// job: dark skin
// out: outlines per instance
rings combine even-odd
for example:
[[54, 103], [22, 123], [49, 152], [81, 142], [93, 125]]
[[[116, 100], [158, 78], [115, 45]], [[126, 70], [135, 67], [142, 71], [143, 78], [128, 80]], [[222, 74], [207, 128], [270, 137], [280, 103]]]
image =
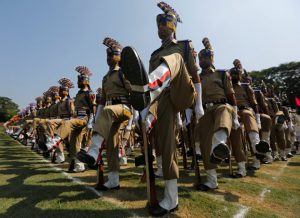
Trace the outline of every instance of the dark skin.
[[[213, 63], [212, 58], [207, 57], [203, 56], [200, 56], [199, 60], [200, 64], [200, 66], [204, 72], [209, 71], [210, 71], [212, 67], [213, 69]], [[226, 96], [229, 102], [232, 106], [237, 106], [237, 104], [235, 94], [230, 94]]]
[[[163, 41], [168, 39], [175, 33], [174, 30], [173, 30], [167, 26], [166, 25], [165, 21], [164, 23], [162, 23], [158, 24], [158, 35], [161, 40], [163, 40]], [[189, 73], [192, 77], [192, 81], [195, 83], [200, 83], [200, 78], [197, 72], [198, 71], [192, 71], [194, 72], [189, 72]]]
[[119, 66], [119, 61], [117, 61], [114, 59], [112, 54], [111, 53], [107, 53], [107, 63], [109, 67], [110, 70], [114, 69], [115, 67]]

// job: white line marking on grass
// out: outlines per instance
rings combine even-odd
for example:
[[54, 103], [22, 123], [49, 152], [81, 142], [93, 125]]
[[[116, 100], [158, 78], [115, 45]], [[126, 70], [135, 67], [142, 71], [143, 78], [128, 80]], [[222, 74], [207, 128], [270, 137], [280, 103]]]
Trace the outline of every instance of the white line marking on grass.
[[233, 218], [244, 218], [250, 209], [250, 207], [247, 207], [242, 205], [240, 209], [238, 210], [237, 214], [234, 215]]

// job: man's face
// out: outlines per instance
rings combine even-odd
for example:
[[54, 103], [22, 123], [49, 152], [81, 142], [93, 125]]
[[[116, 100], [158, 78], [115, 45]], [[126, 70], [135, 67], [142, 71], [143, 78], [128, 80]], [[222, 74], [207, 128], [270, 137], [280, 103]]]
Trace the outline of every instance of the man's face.
[[199, 59], [199, 64], [202, 69], [207, 69], [212, 66], [213, 62], [212, 64], [212, 59], [209, 57], [204, 56], [200, 56]]
[[110, 67], [114, 66], [119, 62], [117, 61], [113, 58], [113, 54], [111, 53], [107, 53], [107, 63], [109, 67], [110, 65]]
[[170, 38], [171, 34], [172, 36], [173, 30], [166, 25], [166, 22], [161, 22], [163, 23], [158, 24], [158, 35], [160, 39], [165, 40], [169, 38]]

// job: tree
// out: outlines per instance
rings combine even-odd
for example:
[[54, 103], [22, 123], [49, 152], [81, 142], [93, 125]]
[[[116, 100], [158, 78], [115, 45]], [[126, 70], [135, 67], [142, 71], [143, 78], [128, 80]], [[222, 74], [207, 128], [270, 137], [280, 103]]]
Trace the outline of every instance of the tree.
[[273, 85], [275, 92], [278, 96], [286, 96], [289, 103], [293, 106], [295, 106], [295, 97], [300, 97], [300, 62], [291, 62], [286, 64], [282, 64], [277, 67], [273, 67], [260, 71], [256, 71], [250, 72], [251, 77], [253, 78], [254, 86], [260, 87], [261, 81], [264, 80], [266, 84]]
[[1, 97], [0, 95], [0, 122], [5, 122], [10, 119], [13, 115], [17, 114], [19, 110], [18, 107], [18, 105], [11, 100], [12, 99], [5, 97]]

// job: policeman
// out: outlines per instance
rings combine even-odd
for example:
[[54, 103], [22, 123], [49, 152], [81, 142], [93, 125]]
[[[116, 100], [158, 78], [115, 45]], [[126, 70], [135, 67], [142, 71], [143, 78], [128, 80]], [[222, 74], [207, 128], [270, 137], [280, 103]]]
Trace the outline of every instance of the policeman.
[[[261, 141], [259, 134], [259, 129], [261, 129], [261, 124], [260, 115], [258, 110], [257, 103], [253, 90], [249, 83], [241, 83], [243, 69], [239, 67], [235, 67], [230, 70], [230, 74], [232, 78], [233, 88], [235, 92], [236, 100], [237, 100], [238, 114], [240, 118], [241, 123], [243, 123], [247, 134], [250, 140], [251, 146], [254, 153], [253, 162], [252, 168], [257, 170], [260, 166], [260, 161], [256, 156], [259, 156], [261, 154], [264, 156], [266, 152], [270, 152], [269, 144], [265, 141]], [[237, 145], [241, 147], [237, 150], [241, 150], [242, 144], [241, 137], [242, 131], [240, 127], [237, 132], [233, 131], [233, 137], [231, 137], [233, 148], [233, 152], [236, 153], [234, 147]], [[238, 162], [239, 170], [241, 170], [241, 173], [236, 175], [246, 176], [245, 163]], [[253, 111], [256, 115], [254, 117]], [[239, 158], [237, 155], [236, 157], [238, 160]]]
[[95, 123], [93, 127], [93, 133], [91, 145], [88, 151], [83, 150], [82, 149], [78, 155], [78, 159], [86, 163], [91, 166], [95, 165], [98, 158], [100, 147], [101, 149], [106, 142], [107, 151], [108, 171], [108, 179], [106, 183], [101, 186], [98, 186], [97, 189], [105, 191], [106, 190], [120, 189], [119, 180], [119, 168], [120, 170], [119, 159], [118, 132], [121, 124], [132, 116], [129, 98], [129, 93], [131, 89], [129, 82], [125, 78], [119, 65], [122, 46], [114, 39], [108, 37], [103, 40], [103, 44], [108, 47], [106, 51], [107, 55], [107, 63], [109, 67], [109, 71], [104, 77], [102, 81], [102, 95], [100, 101], [100, 103], [97, 108], [97, 114]]
[[[155, 206], [150, 208], [150, 214], [154, 216], [160, 216], [178, 209], [178, 193], [177, 180], [179, 176], [178, 163], [176, 153], [175, 128], [177, 114], [191, 106], [195, 102], [195, 107], [196, 117], [200, 118], [203, 114], [200, 79], [197, 73], [200, 67], [196, 64], [194, 50], [190, 40], [176, 41], [176, 32], [177, 22], [181, 22], [179, 15], [167, 3], [161, 2], [157, 6], [165, 12], [156, 16], [159, 37], [162, 41], [161, 47], [152, 53], [149, 68], [149, 84], [147, 79], [142, 79], [148, 76], [141, 66], [142, 64], [140, 59], [132, 48], [128, 47], [124, 48], [122, 52], [122, 68], [126, 77], [130, 82], [132, 86], [131, 98], [139, 96], [139, 93], [144, 93], [150, 90], [150, 105], [141, 112], [141, 118], [145, 121], [147, 132], [154, 132], [156, 139], [157, 147], [162, 157], [162, 167], [165, 184], [164, 198]], [[143, 106], [142, 105], [134, 104], [135, 109]]]
[[81, 144], [84, 136], [92, 127], [92, 123], [94, 119], [95, 109], [95, 96], [91, 89], [89, 85], [89, 79], [92, 74], [88, 68], [84, 66], [79, 66], [75, 69], [79, 74], [77, 83], [79, 90], [75, 98], [74, 104], [75, 108], [75, 113], [72, 118], [72, 119], [64, 121], [57, 131], [57, 136], [52, 146], [58, 147], [62, 141], [70, 137], [70, 155], [71, 161], [69, 167], [69, 172], [81, 172], [85, 170], [84, 164], [77, 159], [76, 156], [82, 146], [84, 148], [87, 144]]
[[229, 157], [230, 151], [226, 142], [232, 128], [235, 129], [241, 127], [238, 120], [236, 100], [229, 73], [225, 71], [215, 69], [213, 64], [214, 60], [214, 53], [208, 38], [204, 38], [202, 42], [205, 48], [200, 51], [199, 56], [199, 60], [202, 71], [200, 75], [203, 86], [203, 103], [205, 112], [204, 116], [200, 119], [195, 131], [196, 133], [196, 141], [200, 141], [201, 151], [203, 157], [204, 165], [207, 175], [207, 181], [196, 188], [202, 191], [206, 191], [212, 189], [216, 189], [218, 186], [216, 169], [218, 164]]

